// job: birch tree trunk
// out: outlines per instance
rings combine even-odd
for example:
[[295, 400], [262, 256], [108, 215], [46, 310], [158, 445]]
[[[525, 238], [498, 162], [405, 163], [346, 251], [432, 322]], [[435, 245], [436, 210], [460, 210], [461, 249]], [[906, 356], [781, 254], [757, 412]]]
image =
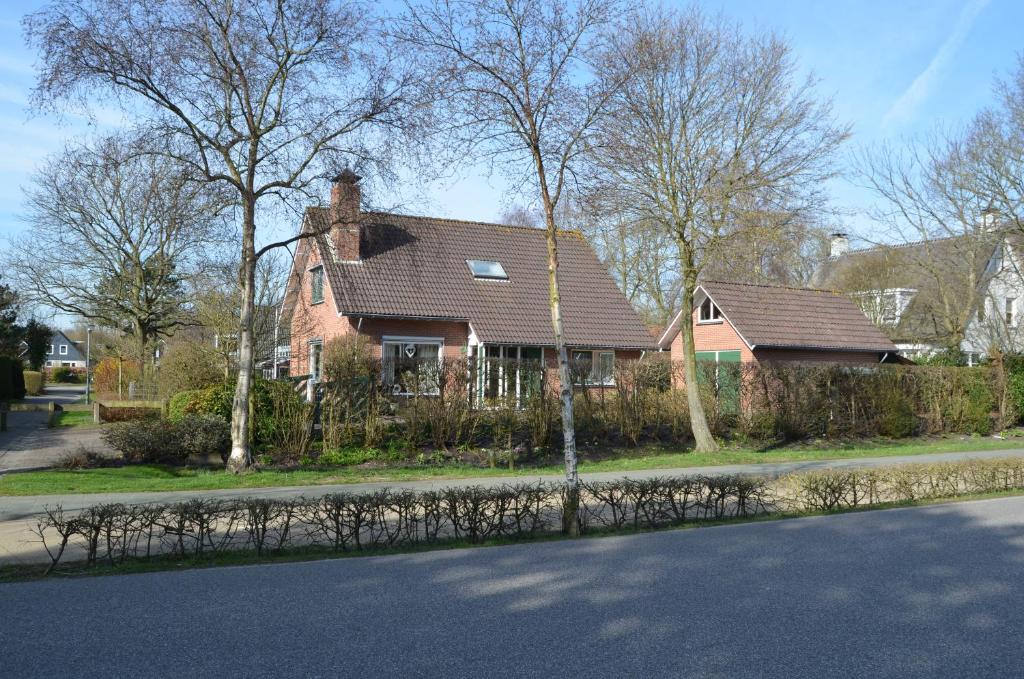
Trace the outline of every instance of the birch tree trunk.
[[244, 198], [243, 243], [240, 270], [240, 281], [242, 294], [238, 342], [238, 375], [232, 403], [231, 436], [231, 450], [227, 465], [229, 470], [237, 472], [249, 468], [253, 461], [250, 437], [250, 396], [254, 369], [253, 346], [253, 326], [255, 291], [255, 273], [257, 260], [255, 252], [255, 197], [250, 195]]

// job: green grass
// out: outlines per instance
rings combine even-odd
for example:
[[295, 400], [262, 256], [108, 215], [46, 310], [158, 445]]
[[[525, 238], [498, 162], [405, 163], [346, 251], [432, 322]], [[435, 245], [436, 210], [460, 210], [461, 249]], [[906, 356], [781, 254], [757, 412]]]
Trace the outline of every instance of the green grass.
[[65, 409], [58, 414], [53, 426], [56, 427], [81, 426], [99, 426], [94, 423], [92, 410], [71, 410]]
[[[322, 469], [267, 470], [235, 475], [219, 470], [143, 465], [70, 471], [58, 470], [16, 473], [0, 476], [0, 495], [48, 495], [90, 493], [180, 491], [399, 481], [450, 479], [503, 476], [534, 478], [540, 475], [559, 475], [563, 471], [560, 465], [524, 467], [512, 470], [451, 463], [442, 465], [412, 465], [370, 468], [359, 466]], [[902, 442], [884, 441], [861, 441], [828, 447], [803, 444], [760, 450], [745, 448], [728, 448], [713, 454], [700, 454], [690, 451], [650, 448], [604, 452], [601, 459], [583, 459], [579, 468], [582, 473], [631, 471], [743, 464], [916, 455], [934, 453], [1006, 449], [1024, 447], [1024, 439], [1016, 437], [1002, 438], [965, 438], [917, 439]]]
[[[0, 565], [0, 583], [42, 579], [48, 577], [61, 578], [132, 574], [230, 566], [237, 566], [310, 561], [329, 559], [355, 558], [445, 550], [479, 548], [569, 539], [559, 533], [545, 532], [531, 538], [518, 539], [495, 538], [479, 543], [454, 539], [433, 544], [404, 546], [341, 552], [325, 547], [296, 547], [277, 552], [258, 554], [253, 550], [231, 550], [198, 556], [159, 555], [148, 559], [134, 559], [111, 565], [101, 563], [91, 566], [84, 562], [62, 564], [59, 571], [52, 575], [46, 575], [47, 564], [20, 564]], [[817, 516], [874, 511], [890, 509], [1021, 496], [1024, 492], [1017, 490], [1006, 490], [941, 498], [935, 498], [913, 501], [880, 503], [873, 505], [827, 511], [782, 512], [707, 521], [699, 521], [666, 527], [612, 530], [592, 530], [579, 539], [598, 539], [611, 536], [671, 530], [689, 530], [732, 524], [769, 522]]]

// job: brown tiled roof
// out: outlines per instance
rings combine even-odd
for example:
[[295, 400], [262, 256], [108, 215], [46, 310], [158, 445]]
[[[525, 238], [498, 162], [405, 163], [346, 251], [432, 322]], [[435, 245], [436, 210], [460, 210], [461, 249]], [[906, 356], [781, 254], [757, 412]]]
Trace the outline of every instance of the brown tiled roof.
[[[346, 315], [463, 320], [469, 322], [482, 343], [554, 345], [550, 314], [545, 232], [532, 228], [383, 213], [362, 213], [361, 259], [358, 263], [338, 262], [331, 256], [324, 256], [325, 270], [339, 308]], [[584, 238], [576, 232], [559, 233], [559, 277], [566, 345], [573, 346], [649, 349], [655, 344], [645, 327]], [[474, 279], [466, 259], [499, 261], [509, 277], [507, 281]], [[323, 229], [327, 210], [312, 207], [307, 214], [314, 228]], [[326, 238], [319, 239], [322, 254], [330, 252]]]
[[700, 286], [721, 310], [730, 323], [752, 348], [780, 347], [785, 348], [895, 352], [896, 347], [864, 314], [852, 299], [835, 292], [811, 289], [714, 281], [702, 281]]

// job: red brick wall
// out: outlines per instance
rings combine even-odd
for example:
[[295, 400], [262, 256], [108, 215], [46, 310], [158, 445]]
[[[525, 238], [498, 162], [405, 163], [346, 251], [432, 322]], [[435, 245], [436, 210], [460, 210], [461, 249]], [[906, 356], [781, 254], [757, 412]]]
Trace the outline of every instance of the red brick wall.
[[[754, 356], [734, 328], [724, 318], [721, 322], [709, 323], [697, 323], [697, 309], [692, 312], [695, 347], [696, 351], [741, 351], [741, 362], [751, 362], [755, 360]], [[680, 331], [672, 341], [670, 351], [671, 358], [674, 362], [683, 360], [682, 332]]]
[[402, 319], [363, 319], [359, 334], [366, 336], [370, 342], [374, 357], [381, 357], [381, 341], [384, 336], [396, 336], [442, 338], [444, 343], [443, 354], [446, 358], [458, 359], [465, 358], [468, 341], [468, 324], [464, 322], [436, 321], [422, 321]]

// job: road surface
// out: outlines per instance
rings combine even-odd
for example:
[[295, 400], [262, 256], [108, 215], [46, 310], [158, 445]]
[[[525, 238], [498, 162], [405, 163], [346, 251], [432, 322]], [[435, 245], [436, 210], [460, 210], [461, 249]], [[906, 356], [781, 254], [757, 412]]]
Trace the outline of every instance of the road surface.
[[1024, 663], [1024, 587], [1024, 497], [603, 538], [365, 558], [0, 585], [0, 645], [5, 676], [329, 677], [533, 677], [538, 676], [639, 677], [999, 677], [1019, 674]]

